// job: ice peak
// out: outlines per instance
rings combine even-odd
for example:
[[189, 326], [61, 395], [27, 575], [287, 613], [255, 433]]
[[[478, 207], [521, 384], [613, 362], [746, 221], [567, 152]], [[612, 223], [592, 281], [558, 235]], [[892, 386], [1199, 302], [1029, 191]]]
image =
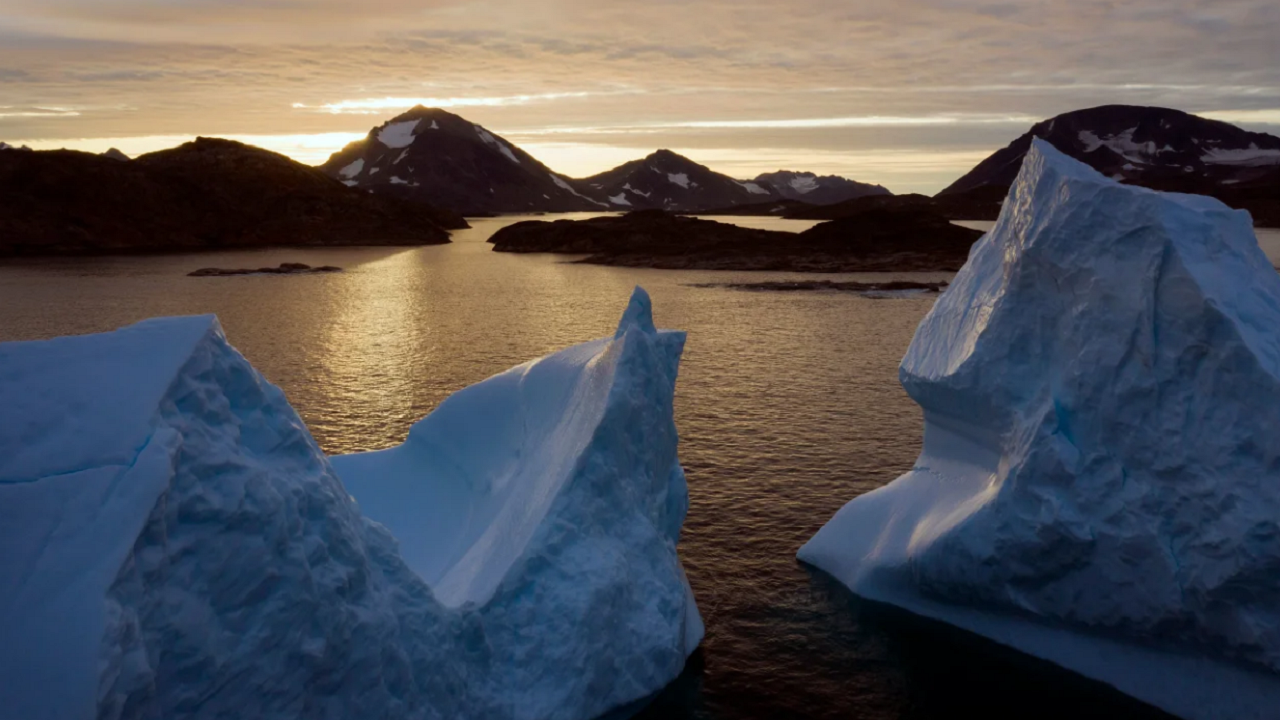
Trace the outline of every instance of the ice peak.
[[636, 286], [615, 334], [615, 338], [621, 338], [629, 328], [634, 327], [645, 333], [651, 334], [657, 331], [653, 320], [652, 309], [652, 304], [649, 294], [641, 286]]

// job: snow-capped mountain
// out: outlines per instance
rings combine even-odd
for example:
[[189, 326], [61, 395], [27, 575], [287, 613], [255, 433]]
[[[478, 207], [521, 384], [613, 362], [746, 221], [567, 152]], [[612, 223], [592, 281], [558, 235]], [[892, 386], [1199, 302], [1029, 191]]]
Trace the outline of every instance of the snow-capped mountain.
[[986, 186], [1007, 188], [1015, 178], [1034, 137], [1044, 139], [1064, 153], [1086, 163], [1112, 179], [1153, 188], [1214, 195], [1256, 185], [1280, 183], [1280, 137], [1247, 131], [1227, 123], [1206, 119], [1177, 110], [1152, 107], [1110, 105], [1066, 113], [1035, 125], [1031, 130], [991, 156], [939, 194], [963, 193]]
[[603, 210], [607, 205], [582, 193], [566, 178], [557, 174], [522, 150], [479, 125], [443, 110], [418, 106], [371, 130], [365, 139], [349, 144], [320, 167], [349, 186], [421, 200], [465, 214], [504, 212]]
[[654, 208], [680, 212], [695, 211], [778, 199], [776, 192], [756, 182], [735, 180], [669, 150], [663, 149], [600, 174], [578, 181], [578, 185], [584, 192], [601, 196], [616, 210], [650, 209]]
[[882, 186], [859, 182], [838, 176], [819, 176], [814, 173], [780, 170], [775, 172], [761, 174], [755, 178], [754, 183], [766, 188], [771, 188], [783, 198], [819, 205], [833, 204], [860, 197], [876, 195], [891, 195], [890, 191]]

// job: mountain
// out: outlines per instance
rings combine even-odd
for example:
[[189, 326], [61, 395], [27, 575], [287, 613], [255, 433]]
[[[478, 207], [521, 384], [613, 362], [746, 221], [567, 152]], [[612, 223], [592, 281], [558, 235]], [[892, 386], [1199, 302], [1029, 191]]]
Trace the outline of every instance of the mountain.
[[348, 188], [313, 168], [272, 152], [228, 140], [200, 138], [175, 148], [148, 154], [127, 162], [100, 155], [66, 150], [0, 153], [0, 255], [86, 254], [112, 252], [198, 250], [286, 245], [412, 245], [448, 243], [447, 227], [466, 227], [461, 217], [397, 198], [378, 196]]
[[866, 196], [883, 195], [891, 195], [890, 191], [882, 186], [859, 182], [838, 176], [819, 176], [814, 173], [779, 170], [775, 172], [762, 174], [756, 177], [754, 182], [763, 187], [772, 189], [783, 198], [819, 205], [826, 205]]
[[371, 130], [365, 139], [351, 143], [320, 166], [325, 173], [353, 187], [384, 194], [425, 201], [464, 214], [485, 214], [505, 212], [551, 212], [602, 210], [608, 205], [581, 193], [567, 178], [557, 174], [522, 150], [479, 125], [443, 110], [418, 106]]
[[1233, 125], [1166, 108], [1110, 105], [1066, 113], [1042, 122], [988, 158], [939, 194], [938, 198], [990, 188], [1002, 192], [1011, 185], [1034, 138], [1045, 139], [1062, 152], [1089, 165], [1114, 180], [1156, 189], [1214, 196], [1235, 207], [1252, 211], [1258, 224], [1280, 223], [1280, 137], [1247, 131]]
[[833, 220], [856, 216], [871, 210], [883, 209], [924, 211], [951, 220], [973, 220], [996, 219], [1008, 190], [991, 186], [983, 186], [969, 191], [931, 197], [914, 193], [899, 195], [869, 195], [828, 205], [799, 207], [788, 211], [782, 216], [788, 219]]
[[669, 150], [663, 149], [605, 172], [577, 181], [578, 188], [605, 198], [614, 210], [661, 209], [676, 212], [691, 212], [778, 199], [775, 192], [754, 182], [737, 180], [717, 172]]
[[100, 154], [104, 157], [121, 161], [127, 161], [131, 159], [128, 156], [117, 148], [112, 147]]

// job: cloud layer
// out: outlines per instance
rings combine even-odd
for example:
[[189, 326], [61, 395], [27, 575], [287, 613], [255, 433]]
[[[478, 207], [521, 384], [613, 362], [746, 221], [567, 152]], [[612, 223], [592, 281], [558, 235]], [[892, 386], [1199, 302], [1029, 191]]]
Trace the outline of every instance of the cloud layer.
[[[600, 170], [623, 148], [673, 147], [749, 170], [752, 149], [769, 158], [767, 165], [825, 162], [826, 169], [906, 190], [936, 190], [949, 180], [947, 160], [991, 151], [1021, 133], [1033, 120], [1072, 109], [1113, 102], [1167, 105], [1255, 124], [1280, 123], [1280, 8], [1274, 0], [1159, 0], [982, 2], [978, 0], [900, 0], [894, 3], [834, 3], [829, 0], [652, 0], [648, 3], [587, 1], [337, 0], [7, 0], [0, 22], [0, 140], [36, 141], [209, 134], [295, 138], [304, 135], [359, 132], [417, 101], [446, 106], [519, 142], [537, 143], [575, 166], [558, 168], [576, 174]], [[929, 174], [915, 162], [934, 154], [940, 171]], [[905, 159], [898, 173], [891, 158]]]

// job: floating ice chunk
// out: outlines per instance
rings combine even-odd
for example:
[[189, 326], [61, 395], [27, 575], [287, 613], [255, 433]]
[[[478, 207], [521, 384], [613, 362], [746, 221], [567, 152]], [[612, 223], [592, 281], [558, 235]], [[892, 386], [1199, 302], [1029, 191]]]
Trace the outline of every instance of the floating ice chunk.
[[1161, 193], [1118, 184], [1036, 140], [994, 228], [974, 246], [969, 261], [921, 324], [899, 370], [903, 386], [925, 411], [924, 446], [913, 470], [886, 486], [850, 501], [799, 553], [799, 558], [827, 571], [861, 595], [956, 624], [1105, 682], [1184, 718], [1269, 718], [1280, 705], [1280, 428], [1275, 412], [1280, 396], [1280, 280], [1256, 242], [1248, 215], [1205, 197]]
[[415, 137], [414, 132], [420, 121], [416, 120], [407, 120], [388, 124], [379, 131], [376, 139], [388, 148], [395, 149], [406, 148], [414, 142]]
[[[0, 346], [0, 605], [11, 621], [0, 625], [0, 716], [28, 719], [251, 717], [593, 718], [646, 697], [674, 678], [702, 636], [702, 625], [675, 551], [688, 500], [671, 411], [683, 333], [654, 330], [646, 296], [638, 291], [614, 338], [576, 346], [459, 392], [414, 427], [404, 445], [388, 451], [327, 459], [285, 399], [229, 345], [212, 316], [152, 320], [111, 333]], [[377, 513], [397, 534], [364, 517], [333, 470], [340, 465], [352, 492]]]

